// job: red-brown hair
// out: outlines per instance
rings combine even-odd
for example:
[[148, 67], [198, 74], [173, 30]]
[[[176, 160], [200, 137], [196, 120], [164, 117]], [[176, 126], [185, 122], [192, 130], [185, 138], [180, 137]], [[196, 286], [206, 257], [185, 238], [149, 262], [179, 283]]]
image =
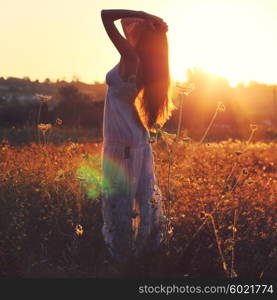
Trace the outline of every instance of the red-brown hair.
[[149, 131], [155, 132], [154, 124], [162, 126], [170, 118], [172, 111], [176, 108], [172, 100], [171, 91], [171, 83], [169, 71], [168, 52], [168, 43], [166, 33], [161, 31], [145, 30], [141, 35], [135, 46], [137, 52], [139, 57], [138, 75], [139, 87], [138, 86], [139, 92], [135, 101], [135, 105], [142, 123]]

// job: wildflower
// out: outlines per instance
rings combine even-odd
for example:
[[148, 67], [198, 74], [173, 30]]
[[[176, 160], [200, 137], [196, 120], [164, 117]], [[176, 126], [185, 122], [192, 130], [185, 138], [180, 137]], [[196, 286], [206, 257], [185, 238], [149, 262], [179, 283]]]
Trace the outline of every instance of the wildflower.
[[242, 172], [243, 170], [243, 174], [246, 174], [244, 175], [248, 174], [248, 170], [245, 168], [243, 168]]
[[173, 227], [171, 226], [168, 230], [168, 234], [171, 235], [173, 232]]
[[75, 234], [79, 236], [80, 234], [80, 236], [83, 235], [84, 231], [82, 225], [78, 224], [77, 226], [76, 224], [75, 230]]
[[259, 127], [255, 124], [250, 124], [250, 128], [252, 131], [256, 131], [258, 128]]
[[62, 178], [63, 178], [65, 174], [64, 170], [60, 169], [61, 170], [58, 170], [57, 174], [54, 180], [54, 181], [58, 181]]
[[82, 154], [82, 158], [86, 160], [89, 160], [89, 153], [84, 153], [86, 154]]
[[9, 143], [8, 139], [4, 138], [2, 140], [2, 145], [4, 146], [9, 144]]
[[176, 139], [176, 135], [174, 134], [170, 134], [164, 131], [162, 133], [162, 139], [168, 144], [172, 144]]
[[161, 129], [161, 128], [160, 124], [156, 123], [153, 125], [153, 128], [159, 130], [157, 129]]
[[78, 149], [78, 144], [73, 142], [67, 147], [67, 151], [75, 150]]
[[59, 118], [57, 118], [55, 124], [60, 125], [62, 124], [62, 120]]
[[265, 239], [268, 238], [268, 234], [263, 232], [261, 232], [260, 231], [259, 236], [261, 239]]
[[155, 141], [155, 138], [151, 137], [150, 136], [149, 143], [155, 143], [156, 139]]
[[183, 86], [179, 85], [179, 84], [177, 81], [176, 87], [180, 88], [182, 94], [185, 94], [187, 97], [195, 88], [195, 84], [191, 82], [187, 83], [184, 85]]
[[205, 212], [200, 212], [199, 215], [200, 220], [201, 219], [206, 218], [210, 216], [210, 214]]
[[60, 176], [64, 175], [64, 170], [60, 169], [59, 171], [58, 169], [57, 175]]
[[228, 268], [228, 267], [226, 263], [227, 262], [223, 262], [223, 268], [226, 272]]
[[43, 103], [46, 102], [50, 101], [52, 98], [52, 96], [45, 95], [41, 94], [35, 94], [36, 97], [40, 99], [38, 100]]
[[227, 227], [229, 228], [227, 229], [234, 231], [232, 232], [237, 232], [237, 228], [235, 226], [231, 225]]
[[190, 137], [187, 137], [183, 138], [183, 140], [185, 143], [189, 143], [191, 140], [191, 138]]
[[44, 134], [53, 127], [52, 126], [50, 123], [46, 124], [40, 123], [42, 124], [38, 124], [37, 126], [40, 131]]
[[164, 224], [166, 224], [168, 221], [167, 217], [165, 215], [161, 215], [160, 218], [160, 222]]
[[217, 110], [220, 112], [224, 112], [225, 110], [225, 106], [223, 102], [219, 101], [217, 104]]

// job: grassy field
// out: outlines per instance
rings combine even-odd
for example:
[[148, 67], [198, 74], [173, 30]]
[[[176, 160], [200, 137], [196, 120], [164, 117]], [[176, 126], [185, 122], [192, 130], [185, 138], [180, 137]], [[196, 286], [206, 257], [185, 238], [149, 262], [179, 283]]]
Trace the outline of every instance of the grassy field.
[[159, 254], [154, 257], [142, 257], [123, 272], [109, 262], [100, 230], [102, 225], [100, 184], [101, 180], [100, 166], [101, 142], [78, 143], [68, 142], [58, 145], [43, 142], [17, 146], [11, 146], [6, 140], [2, 140], [0, 155], [0, 277], [7, 277], [192, 277], [196, 278], [207, 277], [277, 278], [276, 216], [277, 192], [276, 182], [277, 144], [273, 142], [243, 142], [236, 140], [229, 140], [216, 143], [199, 143], [184, 141], [175, 142], [170, 135], [165, 135], [152, 144], [154, 154], [157, 179], [163, 194], [164, 210], [171, 222], [166, 239]]

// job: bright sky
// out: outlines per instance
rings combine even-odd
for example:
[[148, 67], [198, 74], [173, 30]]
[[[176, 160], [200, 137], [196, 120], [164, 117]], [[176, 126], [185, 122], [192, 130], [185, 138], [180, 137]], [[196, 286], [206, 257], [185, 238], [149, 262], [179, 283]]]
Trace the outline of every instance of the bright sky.
[[[142, 10], [162, 17], [168, 25], [169, 29], [168, 34], [170, 57], [171, 78], [178, 80], [186, 80], [186, 72], [187, 68], [199, 67], [215, 75], [227, 78], [232, 85], [242, 81], [247, 82], [251, 80], [271, 84], [277, 84], [277, 0], [97, 0], [0, 0], [0, 26], [1, 30], [0, 39], [0, 75], [5, 77], [12, 76], [21, 78], [27, 76], [32, 80], [49, 78], [54, 81], [58, 78], [70, 81], [74, 75], [78, 76], [82, 82], [92, 83], [97, 80], [103, 82], [107, 71], [113, 67], [119, 60], [119, 54], [106, 34], [100, 16], [101, 9], [121, 9]], [[117, 26], [122, 33], [119, 21], [116, 21]]]

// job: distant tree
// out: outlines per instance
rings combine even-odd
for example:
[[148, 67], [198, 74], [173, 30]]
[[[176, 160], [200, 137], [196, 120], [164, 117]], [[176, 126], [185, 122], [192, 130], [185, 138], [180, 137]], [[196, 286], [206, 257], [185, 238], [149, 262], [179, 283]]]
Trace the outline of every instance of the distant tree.
[[259, 83], [255, 81], [250, 81], [248, 85], [251, 87], [259, 85]]
[[74, 74], [72, 77], [71, 83], [72, 82], [80, 82], [80, 77], [79, 76]]
[[79, 126], [80, 126], [81, 112], [83, 105], [82, 101], [81, 100], [82, 97], [78, 90], [75, 86], [71, 85], [66, 85], [68, 86], [63, 86], [59, 88], [59, 95], [61, 100], [55, 109], [55, 114], [57, 114], [57, 116], [63, 120], [63, 124], [70, 127]]
[[44, 81], [44, 83], [50, 84], [51, 82], [49, 78], [46, 78]]
[[30, 78], [28, 76], [24, 76], [23, 79], [24, 81], [31, 82]]
[[63, 121], [63, 125], [70, 127], [97, 127], [102, 126], [101, 122], [103, 113], [103, 103], [100, 105], [93, 102], [90, 96], [79, 92], [78, 88], [71, 84], [60, 87], [58, 91], [59, 95], [60, 101], [57, 106], [53, 109], [52, 116], [54, 118], [61, 118]]
[[[6, 127], [17, 126], [17, 127], [22, 126], [29, 124], [34, 126], [36, 118], [38, 109], [38, 103], [31, 102], [23, 103], [19, 102], [15, 97], [11, 102], [1, 106], [0, 113], [0, 126]], [[44, 122], [47, 118], [48, 109], [45, 102], [42, 108], [41, 118], [40, 122]]]
[[10, 86], [9, 88], [9, 92], [14, 93], [18, 93], [19, 92], [19, 88], [15, 86]]

